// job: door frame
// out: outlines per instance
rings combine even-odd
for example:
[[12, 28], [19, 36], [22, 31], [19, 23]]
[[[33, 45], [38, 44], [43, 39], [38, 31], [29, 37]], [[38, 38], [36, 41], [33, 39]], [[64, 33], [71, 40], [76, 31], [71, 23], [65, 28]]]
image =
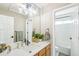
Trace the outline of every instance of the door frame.
[[[28, 22], [32, 22], [32, 21], [31, 17], [30, 19], [26, 20], [26, 42], [29, 38], [29, 36], [28, 33], [29, 35], [28, 30]], [[32, 36], [31, 38], [30, 43], [32, 43]], [[32, 30], [32, 29], [31, 28], [31, 30]], [[32, 34], [32, 33], [31, 32], [31, 34]]]

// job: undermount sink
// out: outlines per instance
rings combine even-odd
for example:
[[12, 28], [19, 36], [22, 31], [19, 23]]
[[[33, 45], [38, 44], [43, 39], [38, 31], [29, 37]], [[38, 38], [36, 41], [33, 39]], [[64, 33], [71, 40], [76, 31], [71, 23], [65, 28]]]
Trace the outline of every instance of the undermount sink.
[[3, 43], [1, 44], [0, 45], [0, 55], [4, 55], [8, 54], [11, 50], [11, 47], [8, 45], [4, 43]]
[[7, 49], [6, 44], [0, 44], [0, 53], [1, 53]]
[[[42, 49], [45, 45], [43, 45], [48, 43], [46, 42], [47, 43], [40, 42], [38, 43], [32, 43], [27, 46], [19, 47], [21, 48], [12, 49], [10, 53], [6, 54], [9, 56], [32, 56]], [[41, 43], [42, 43], [42, 44], [41, 45]], [[17, 53], [16, 54], [16, 52], [17, 52]]]

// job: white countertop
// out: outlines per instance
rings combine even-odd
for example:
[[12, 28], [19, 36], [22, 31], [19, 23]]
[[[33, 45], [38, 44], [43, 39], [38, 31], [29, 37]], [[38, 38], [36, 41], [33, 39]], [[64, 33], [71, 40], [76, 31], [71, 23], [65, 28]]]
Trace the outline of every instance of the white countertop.
[[[34, 43], [33, 43], [28, 46], [23, 47], [12, 50], [10, 53], [6, 54], [6, 56], [33, 56], [34, 55], [42, 49], [44, 48], [49, 44], [51, 43], [48, 41], [42, 41], [44, 42]], [[31, 51], [31, 53], [28, 52]]]

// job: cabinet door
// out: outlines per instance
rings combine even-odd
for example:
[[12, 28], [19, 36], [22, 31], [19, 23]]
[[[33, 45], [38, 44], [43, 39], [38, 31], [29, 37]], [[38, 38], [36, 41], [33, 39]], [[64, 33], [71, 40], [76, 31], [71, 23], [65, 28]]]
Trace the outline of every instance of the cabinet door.
[[50, 49], [46, 49], [46, 56], [50, 56]]
[[39, 56], [45, 56], [45, 48], [43, 49], [39, 52]]
[[46, 48], [46, 56], [50, 56], [51, 54], [51, 45], [49, 44]]
[[45, 52], [43, 55], [40, 56], [46, 56]]
[[37, 53], [33, 56], [38, 56], [38, 53]]
[[29, 40], [30, 43], [32, 43], [32, 19], [31, 21], [30, 19], [26, 21], [26, 39]]

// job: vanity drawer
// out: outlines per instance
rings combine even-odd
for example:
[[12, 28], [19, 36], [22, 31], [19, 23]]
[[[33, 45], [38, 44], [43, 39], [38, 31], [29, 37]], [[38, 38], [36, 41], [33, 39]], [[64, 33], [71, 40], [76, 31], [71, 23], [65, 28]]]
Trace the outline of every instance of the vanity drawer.
[[43, 49], [39, 52], [39, 56], [45, 56], [45, 48]]

